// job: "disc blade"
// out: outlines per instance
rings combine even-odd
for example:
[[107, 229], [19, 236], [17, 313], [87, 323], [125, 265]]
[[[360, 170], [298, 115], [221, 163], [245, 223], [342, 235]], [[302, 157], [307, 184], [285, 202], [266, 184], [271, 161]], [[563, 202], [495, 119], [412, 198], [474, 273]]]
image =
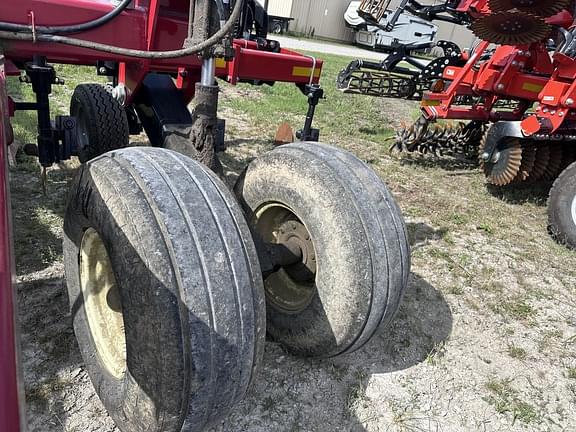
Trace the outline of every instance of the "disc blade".
[[546, 39], [549, 35], [552, 29], [550, 25], [546, 24], [544, 20], [540, 17], [522, 12], [508, 12], [499, 12], [476, 20], [471, 26], [473, 33], [481, 39], [497, 44], [506, 45], [521, 45], [534, 43]]
[[[491, 160], [485, 161], [480, 157], [480, 166], [486, 177], [488, 182], [497, 186], [504, 186], [512, 183], [519, 173], [522, 161], [522, 148], [518, 139], [508, 139], [498, 144], [497, 148], [492, 155]], [[480, 149], [480, 156], [485, 152], [487, 140], [485, 136], [483, 144]]]
[[533, 145], [526, 145], [522, 147], [522, 159], [520, 168], [518, 173], [515, 179], [514, 178], [514, 183], [519, 183], [524, 182], [529, 179], [530, 175], [532, 172], [536, 160], [537, 148]]
[[537, 147], [537, 151], [535, 163], [532, 172], [530, 176], [530, 181], [538, 181], [542, 179], [545, 173], [549, 163], [550, 159], [550, 146], [546, 143], [539, 143]]

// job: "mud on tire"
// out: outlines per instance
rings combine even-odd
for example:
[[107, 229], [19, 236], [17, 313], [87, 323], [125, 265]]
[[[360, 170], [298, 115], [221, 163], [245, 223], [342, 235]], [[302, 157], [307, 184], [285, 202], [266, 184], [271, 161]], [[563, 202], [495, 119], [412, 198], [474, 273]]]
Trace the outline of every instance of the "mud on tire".
[[82, 166], [74, 182], [65, 218], [64, 237], [65, 267], [74, 328], [87, 370], [101, 400], [122, 432], [163, 431], [200, 431], [224, 415], [245, 395], [262, 355], [265, 323], [263, 286], [254, 246], [240, 208], [218, 178], [197, 162], [169, 150], [150, 148], [129, 148], [108, 153]]
[[391, 194], [377, 175], [365, 164], [351, 154], [327, 145], [312, 143], [299, 143], [283, 146], [255, 160], [239, 179], [235, 191], [242, 203], [252, 230], [268, 243], [287, 241], [299, 242], [302, 250], [302, 263], [281, 268], [265, 279], [267, 307], [267, 330], [273, 339], [280, 342], [291, 352], [306, 356], [329, 357], [351, 352], [363, 346], [379, 327], [388, 325], [398, 308], [408, 279], [410, 267], [409, 248], [404, 220]]

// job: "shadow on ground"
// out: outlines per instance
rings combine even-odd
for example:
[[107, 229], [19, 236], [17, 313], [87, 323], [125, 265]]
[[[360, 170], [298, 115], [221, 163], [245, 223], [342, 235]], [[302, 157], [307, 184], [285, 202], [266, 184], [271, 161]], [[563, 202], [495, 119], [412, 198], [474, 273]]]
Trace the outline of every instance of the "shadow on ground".
[[[462, 156], [460, 157], [439, 157], [427, 155], [411, 154], [405, 156], [401, 154], [400, 164], [403, 166], [411, 166], [428, 169], [433, 168], [439, 168], [451, 172], [455, 172], [454, 175], [460, 174], [461, 175], [469, 175], [466, 171], [470, 171], [478, 169], [478, 162], [473, 159], [468, 159]], [[461, 171], [463, 173], [455, 173]]]
[[507, 203], [515, 205], [532, 204], [543, 207], [547, 205], [547, 200], [552, 184], [549, 182], [542, 182], [538, 183], [533, 183], [513, 184], [502, 187], [500, 187], [488, 184], [486, 186], [489, 193], [493, 196], [506, 202]]

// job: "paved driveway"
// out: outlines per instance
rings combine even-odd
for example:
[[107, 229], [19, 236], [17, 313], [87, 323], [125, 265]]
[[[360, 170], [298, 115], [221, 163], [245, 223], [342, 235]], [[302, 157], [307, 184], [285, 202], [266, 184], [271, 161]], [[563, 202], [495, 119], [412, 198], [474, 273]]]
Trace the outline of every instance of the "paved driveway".
[[276, 35], [270, 35], [269, 38], [274, 40], [278, 40], [282, 47], [290, 49], [305, 50], [328, 54], [332, 54], [354, 58], [368, 59], [382, 61], [388, 56], [386, 54], [370, 50], [366, 50], [355, 46], [305, 39], [299, 39]]

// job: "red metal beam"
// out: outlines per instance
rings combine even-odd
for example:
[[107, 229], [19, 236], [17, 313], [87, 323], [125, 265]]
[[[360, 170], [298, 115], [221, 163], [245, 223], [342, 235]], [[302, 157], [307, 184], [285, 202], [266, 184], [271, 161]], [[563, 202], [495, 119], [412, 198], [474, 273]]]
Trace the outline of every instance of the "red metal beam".
[[15, 299], [13, 283], [13, 260], [11, 234], [10, 211], [7, 152], [7, 137], [8, 107], [5, 83], [4, 58], [0, 53], [0, 396], [0, 432], [19, 432], [24, 430], [24, 412], [21, 408], [21, 397], [18, 384], [19, 372], [17, 350], [15, 314]]

